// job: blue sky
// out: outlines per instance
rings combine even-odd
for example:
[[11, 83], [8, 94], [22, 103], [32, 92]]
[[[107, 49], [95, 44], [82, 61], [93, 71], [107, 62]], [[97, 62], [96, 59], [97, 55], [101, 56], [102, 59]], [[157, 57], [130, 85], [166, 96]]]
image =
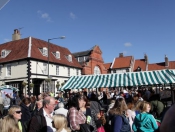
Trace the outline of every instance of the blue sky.
[[47, 41], [49, 38], [53, 38], [61, 36], [66, 36], [66, 39], [62, 40], [61, 39], [53, 40], [51, 42], [58, 45], [66, 47], [72, 52], [84, 51], [89, 49], [95, 45], [99, 45], [103, 53], [102, 55], [105, 63], [113, 61], [114, 57], [118, 57], [122, 51], [126, 57], [132, 55], [137, 59], [143, 59], [145, 52], [148, 56], [150, 63], [163, 62], [166, 54], [170, 61], [175, 61], [175, 0], [10, 0], [2, 9], [0, 6], [0, 44], [11, 41], [14, 28], [15, 29], [22, 28], [20, 30], [22, 39], [30, 36]]

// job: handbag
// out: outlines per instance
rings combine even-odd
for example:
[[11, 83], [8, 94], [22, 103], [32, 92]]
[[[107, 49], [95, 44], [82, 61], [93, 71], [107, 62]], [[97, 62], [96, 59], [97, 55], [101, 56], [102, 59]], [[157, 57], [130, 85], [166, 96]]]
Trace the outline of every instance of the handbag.
[[102, 126], [98, 128], [97, 127], [97, 132], [105, 132], [104, 127]]

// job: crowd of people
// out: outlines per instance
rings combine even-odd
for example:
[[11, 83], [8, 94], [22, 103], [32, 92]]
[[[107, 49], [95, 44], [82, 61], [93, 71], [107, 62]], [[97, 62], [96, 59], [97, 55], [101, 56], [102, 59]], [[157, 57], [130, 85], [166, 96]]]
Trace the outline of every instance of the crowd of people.
[[29, 97], [27, 96], [23, 96], [19, 97], [15, 91], [13, 97], [6, 94], [4, 99], [2, 96], [2, 93], [0, 93], [0, 130], [3, 132], [158, 132], [156, 131], [165, 132], [171, 132], [175, 131], [174, 124], [175, 116], [174, 112], [175, 106], [173, 105], [169, 108], [165, 103], [160, 100], [160, 97], [157, 93], [156, 95], [154, 90], [145, 88], [146, 89], [138, 90], [130, 89], [132, 90], [124, 89], [120, 90], [116, 89], [108, 90], [99, 89], [99, 91], [82, 91], [76, 92], [64, 91], [60, 91], [56, 97], [51, 92], [43, 93], [37, 96], [33, 96]]

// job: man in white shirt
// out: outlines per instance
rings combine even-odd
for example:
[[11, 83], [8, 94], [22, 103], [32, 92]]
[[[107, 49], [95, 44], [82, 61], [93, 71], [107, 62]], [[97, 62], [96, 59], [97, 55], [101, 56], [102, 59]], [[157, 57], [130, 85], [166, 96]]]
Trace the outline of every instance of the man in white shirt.
[[55, 109], [55, 114], [61, 114], [65, 115], [66, 118], [67, 116], [68, 110], [64, 108], [64, 105], [61, 101], [58, 105], [59, 108], [56, 110]]
[[56, 130], [57, 129], [53, 128], [52, 123], [53, 119], [52, 119], [54, 108], [55, 110], [55, 104], [56, 106], [55, 99], [53, 97], [47, 96], [49, 97], [44, 98], [43, 103], [43, 108], [41, 108], [38, 114], [38, 115], [32, 117], [31, 122], [29, 126], [29, 132], [55, 132]]

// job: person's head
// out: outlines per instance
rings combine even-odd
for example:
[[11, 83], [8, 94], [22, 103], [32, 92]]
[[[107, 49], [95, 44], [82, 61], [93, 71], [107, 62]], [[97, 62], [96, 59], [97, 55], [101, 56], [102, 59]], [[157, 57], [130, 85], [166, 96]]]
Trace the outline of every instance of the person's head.
[[64, 105], [61, 101], [58, 105], [59, 108], [64, 108]]
[[61, 132], [63, 128], [67, 130], [67, 119], [64, 115], [60, 114], [57, 114], [53, 116], [53, 123], [52, 121], [53, 125], [52, 123], [53, 127], [55, 127], [57, 131], [57, 132]]
[[149, 103], [145, 101], [141, 101], [138, 107], [138, 108], [140, 111], [141, 112], [149, 112], [151, 108], [150, 104]]
[[30, 97], [31, 103], [35, 103], [36, 99], [35, 96], [31, 96], [33, 97]]
[[55, 100], [53, 97], [47, 96], [49, 97], [45, 97], [43, 101], [43, 105], [44, 109], [49, 113], [47, 114], [51, 114], [54, 110], [56, 105]]
[[87, 98], [85, 95], [80, 95], [78, 99], [79, 104], [79, 108], [82, 108], [87, 106], [88, 99]]
[[1, 132], [21, 132], [18, 126], [18, 124], [17, 120], [14, 119], [13, 116], [8, 115], [4, 117], [3, 120], [0, 121], [0, 124]]
[[38, 109], [39, 109], [43, 107], [43, 100], [42, 99], [36, 102]]
[[128, 100], [130, 101], [127, 101], [127, 105], [128, 109], [132, 110], [134, 108], [134, 104], [132, 100]]
[[21, 111], [21, 107], [17, 105], [12, 105], [14, 106], [11, 106], [8, 112], [8, 113], [9, 116], [13, 116], [14, 119], [19, 120], [21, 119], [22, 112]]
[[31, 99], [28, 97], [26, 97], [22, 99], [22, 103], [26, 105], [28, 108], [31, 103]]
[[43, 98], [42, 94], [38, 95], [38, 100], [42, 100]]
[[120, 115], [125, 114], [126, 110], [128, 109], [124, 98], [118, 98], [118, 100], [117, 98], [113, 107], [110, 111], [111, 114], [116, 114]]

